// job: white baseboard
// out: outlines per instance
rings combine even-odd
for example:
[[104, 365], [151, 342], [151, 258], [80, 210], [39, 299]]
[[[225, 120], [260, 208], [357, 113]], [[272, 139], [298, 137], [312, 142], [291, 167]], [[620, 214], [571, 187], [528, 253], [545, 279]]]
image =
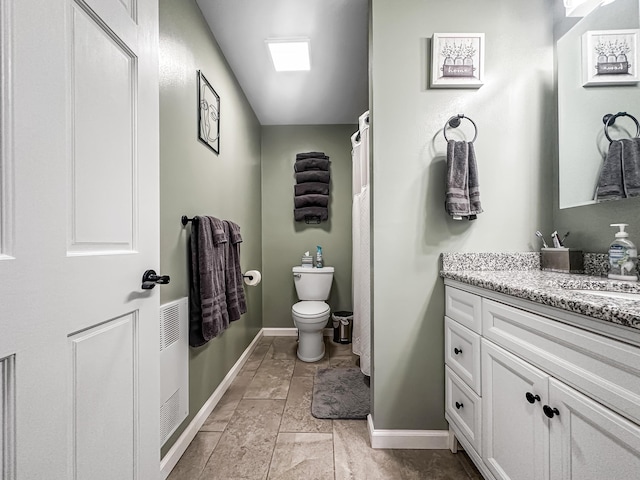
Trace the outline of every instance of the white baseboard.
[[236, 377], [247, 360], [264, 334], [261, 329], [256, 336], [209, 398], [204, 404], [171, 448], [163, 458], [160, 463], [161, 480], [165, 480], [169, 475], [192, 441], [206, 420]]
[[[297, 336], [298, 332], [297, 328], [293, 327], [289, 327], [285, 328], [263, 328], [262, 331], [263, 336], [267, 337], [274, 336]], [[332, 337], [333, 335], [333, 328], [325, 328], [322, 335]]]
[[373, 423], [372, 416], [369, 414], [367, 418], [371, 447], [375, 449], [447, 449], [449, 444], [449, 434], [448, 430], [395, 430], [375, 429]]

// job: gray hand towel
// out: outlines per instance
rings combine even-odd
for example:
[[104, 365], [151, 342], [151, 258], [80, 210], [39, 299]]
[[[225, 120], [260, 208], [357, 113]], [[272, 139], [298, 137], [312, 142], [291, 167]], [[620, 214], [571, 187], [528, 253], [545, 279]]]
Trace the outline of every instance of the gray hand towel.
[[189, 342], [191, 346], [195, 347], [203, 345], [211, 339], [220, 334], [229, 324], [229, 318], [227, 308], [225, 286], [225, 271], [228, 237], [228, 228], [224, 222], [214, 217], [196, 217], [192, 223], [191, 242], [190, 248], [192, 281], [190, 288], [190, 325]]
[[225, 220], [229, 233], [229, 237], [227, 261], [225, 267], [225, 287], [227, 310], [228, 308], [229, 321], [232, 322], [240, 319], [242, 314], [246, 313], [247, 309], [244, 291], [243, 278], [240, 263], [240, 244], [242, 240], [240, 233], [240, 227], [232, 221]]
[[317, 182], [329, 184], [330, 180], [330, 173], [327, 171], [315, 170], [317, 171], [308, 171], [296, 173], [296, 180], [298, 184], [312, 182]]
[[457, 220], [467, 217], [472, 221], [482, 210], [479, 195], [479, 187], [477, 167], [473, 145], [464, 141], [457, 141], [449, 140], [447, 151], [447, 173], [445, 206], [447, 213]]
[[313, 218], [317, 218], [321, 221], [325, 221], [328, 220], [328, 208], [324, 207], [306, 207], [302, 208], [298, 208], [294, 209], [294, 217], [295, 221], [304, 221], [306, 217]]
[[327, 207], [329, 198], [328, 195], [312, 194], [308, 194], [294, 197], [294, 208], [315, 207], [313, 206], [322, 207]]
[[597, 191], [597, 199], [601, 201], [640, 196], [640, 138], [616, 140], [611, 142], [603, 165], [600, 174]]
[[329, 157], [324, 154], [324, 152], [304, 152], [296, 154], [296, 160], [304, 159], [309, 158], [324, 158], [328, 159]]
[[310, 183], [304, 183], [294, 186], [295, 195], [298, 196], [310, 194], [316, 194], [329, 195], [329, 183], [308, 182]]
[[328, 171], [329, 169], [330, 162], [328, 159], [314, 158], [307, 159], [297, 160], [294, 165], [295, 172], [301, 172], [305, 171], [318, 170]]

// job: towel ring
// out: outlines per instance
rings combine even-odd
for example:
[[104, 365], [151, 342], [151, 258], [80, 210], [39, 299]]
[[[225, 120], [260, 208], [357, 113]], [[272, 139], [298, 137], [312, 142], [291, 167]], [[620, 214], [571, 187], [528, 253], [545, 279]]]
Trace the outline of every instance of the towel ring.
[[461, 119], [467, 119], [473, 125], [474, 129], [474, 136], [470, 143], [473, 143], [476, 139], [478, 134], [478, 130], [477, 126], [473, 120], [463, 114], [459, 114], [449, 118], [445, 124], [443, 130], [443, 132], [445, 139], [448, 143], [449, 140], [446, 134], [447, 125], [451, 128], [457, 128], [461, 123]]
[[630, 117], [636, 125], [636, 133], [635, 138], [640, 137], [640, 124], [636, 118], [632, 115], [625, 112], [619, 112], [616, 114], [607, 114], [603, 117], [604, 129], [604, 133], [609, 142], [614, 142], [609, 135], [608, 131], [608, 127], [615, 123], [616, 118], [624, 116]]

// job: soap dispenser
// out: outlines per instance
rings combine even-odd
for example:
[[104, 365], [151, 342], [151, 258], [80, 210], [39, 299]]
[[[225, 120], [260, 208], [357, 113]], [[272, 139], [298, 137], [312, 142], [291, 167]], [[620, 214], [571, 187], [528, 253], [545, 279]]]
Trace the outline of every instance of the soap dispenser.
[[612, 227], [619, 227], [620, 231], [615, 234], [615, 239], [611, 244], [609, 250], [609, 256], [610, 270], [607, 278], [618, 280], [625, 280], [636, 281], [638, 278], [636, 274], [637, 254], [637, 248], [628, 238], [629, 234], [624, 230], [629, 224], [611, 224]]

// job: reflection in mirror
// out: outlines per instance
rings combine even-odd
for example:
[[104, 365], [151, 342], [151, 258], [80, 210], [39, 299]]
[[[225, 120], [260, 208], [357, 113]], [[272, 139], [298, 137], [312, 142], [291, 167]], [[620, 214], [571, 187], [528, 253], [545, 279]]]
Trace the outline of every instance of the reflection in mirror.
[[[601, 167], [610, 143], [605, 136], [603, 118], [607, 114], [627, 112], [640, 120], [640, 86], [636, 84], [631, 85], [583, 86], [584, 80], [582, 43], [584, 34], [589, 31], [638, 29], [640, 25], [640, 0], [616, 0], [615, 2], [600, 6], [576, 23], [557, 43], [559, 156], [559, 208], [566, 208], [593, 203]], [[607, 130], [612, 139], [627, 138], [636, 136], [636, 126], [630, 117], [620, 116]]]

